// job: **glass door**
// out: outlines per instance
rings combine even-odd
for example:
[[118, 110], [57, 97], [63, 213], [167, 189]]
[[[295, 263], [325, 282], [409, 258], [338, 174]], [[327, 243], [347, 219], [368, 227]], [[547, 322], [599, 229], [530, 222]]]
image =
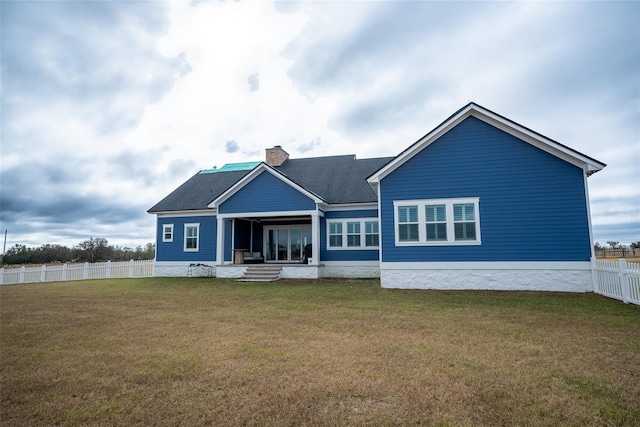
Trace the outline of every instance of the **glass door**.
[[289, 261], [289, 230], [281, 228], [277, 230], [278, 239], [277, 258], [275, 258], [279, 261]]
[[307, 227], [293, 226], [277, 226], [275, 227], [265, 227], [265, 260], [269, 262], [300, 262], [304, 254], [305, 247], [311, 243], [311, 228]]
[[301, 242], [302, 230], [300, 229], [291, 229], [290, 253], [290, 260], [293, 262], [299, 262], [302, 256], [301, 247], [302, 249], [302, 240]]

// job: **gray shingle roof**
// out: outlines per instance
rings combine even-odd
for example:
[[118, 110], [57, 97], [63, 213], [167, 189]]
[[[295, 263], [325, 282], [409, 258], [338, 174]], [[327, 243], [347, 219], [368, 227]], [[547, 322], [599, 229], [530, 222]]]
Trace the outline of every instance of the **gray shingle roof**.
[[377, 196], [366, 181], [367, 177], [379, 169], [393, 158], [356, 159], [354, 155], [344, 155], [336, 156], [301, 159], [290, 159], [276, 169], [301, 186], [316, 194], [329, 203], [350, 203], [377, 202]]
[[[377, 196], [367, 183], [365, 179], [393, 159], [393, 157], [362, 159], [356, 159], [354, 155], [345, 155], [299, 159], [289, 159], [283, 165], [274, 168], [292, 181], [311, 192], [317, 195], [327, 202], [332, 204], [377, 202]], [[196, 174], [157, 204], [147, 211], [151, 213], [185, 210], [194, 210], [207, 209], [207, 205], [243, 177], [250, 172], [249, 170]]]
[[207, 205], [250, 171], [233, 171], [231, 172], [222, 172], [214, 173], [196, 174], [154, 206], [147, 211], [153, 213], [168, 211], [193, 210], [207, 209]]

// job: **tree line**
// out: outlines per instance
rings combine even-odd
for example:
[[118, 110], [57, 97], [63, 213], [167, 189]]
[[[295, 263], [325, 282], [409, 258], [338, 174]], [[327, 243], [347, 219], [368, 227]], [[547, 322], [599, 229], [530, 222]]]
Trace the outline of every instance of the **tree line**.
[[[621, 245], [619, 241], [607, 241], [608, 248], [613, 250], [620, 249], [631, 249], [631, 250], [640, 248], [640, 241], [636, 242], [632, 242], [631, 244], [627, 246], [623, 244]], [[606, 247], [602, 245], [598, 242], [594, 243], [594, 248], [597, 252], [599, 250], [603, 250], [607, 249]]]
[[54, 244], [46, 244], [39, 247], [30, 248], [25, 245], [17, 244], [6, 251], [2, 258], [2, 264], [8, 265], [61, 263], [76, 262], [91, 262], [120, 261], [153, 259], [155, 255], [155, 243], [148, 243], [144, 246], [138, 246], [134, 249], [115, 245], [109, 245], [106, 238], [91, 238], [70, 248], [66, 246]]
[[629, 246], [620, 243], [619, 241], [607, 241], [607, 246], [601, 245], [598, 241], [594, 245], [595, 256], [607, 257], [607, 255], [615, 257], [619, 256], [626, 257], [637, 257], [640, 253], [640, 241], [636, 242], [632, 242]]

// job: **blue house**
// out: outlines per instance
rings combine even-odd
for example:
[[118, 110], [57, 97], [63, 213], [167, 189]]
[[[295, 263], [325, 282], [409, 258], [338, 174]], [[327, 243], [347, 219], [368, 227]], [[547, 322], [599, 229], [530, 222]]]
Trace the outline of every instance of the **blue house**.
[[[357, 159], [354, 155], [293, 159], [279, 145], [266, 150], [266, 161], [224, 165], [221, 169], [200, 171], [148, 211], [157, 216], [156, 275], [164, 276], [208, 273], [220, 277], [242, 277], [256, 267], [253, 263], [276, 266], [281, 278], [357, 277], [379, 277], [383, 287], [426, 289], [514, 289], [576, 291], [592, 291], [590, 260], [593, 255], [587, 177], [606, 165], [471, 102], [395, 157]], [[205, 269], [194, 269], [192, 265], [203, 264]]]

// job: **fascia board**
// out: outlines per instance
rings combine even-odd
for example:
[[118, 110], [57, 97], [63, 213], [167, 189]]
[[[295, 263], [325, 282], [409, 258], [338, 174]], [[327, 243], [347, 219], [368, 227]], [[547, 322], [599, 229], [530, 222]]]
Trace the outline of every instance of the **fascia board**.
[[160, 218], [161, 217], [176, 217], [199, 216], [208, 216], [206, 215], [214, 216], [218, 213], [216, 209], [209, 209], [205, 210], [190, 210], [172, 211], [168, 211], [154, 212], [150, 214], [156, 215]]
[[211, 202], [208, 205], [209, 208], [217, 208], [219, 206], [263, 172], [267, 172], [274, 176], [311, 199], [317, 204], [324, 202], [320, 198], [292, 181], [282, 174], [276, 171], [265, 163], [263, 161], [249, 173], [242, 178]]
[[338, 204], [330, 204], [322, 205], [321, 208], [325, 211], [345, 211], [354, 210], [375, 209], [379, 208], [377, 202], [366, 202], [362, 203], [358, 203]]

